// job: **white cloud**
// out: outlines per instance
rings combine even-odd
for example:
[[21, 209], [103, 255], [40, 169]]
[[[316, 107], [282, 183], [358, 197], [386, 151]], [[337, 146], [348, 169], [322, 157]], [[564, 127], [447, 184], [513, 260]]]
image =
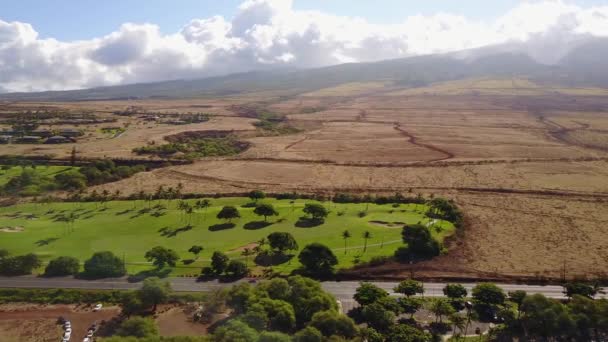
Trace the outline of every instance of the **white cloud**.
[[68, 89], [106, 85], [211, 76], [280, 66], [307, 67], [325, 66], [339, 63], [370, 61], [491, 46], [482, 51], [516, 51], [525, 52], [543, 63], [553, 63], [590, 36], [608, 36], [608, 6], [592, 7], [580, 7], [560, 1], [523, 2], [490, 24], [447, 13], [440, 13], [430, 16], [412, 16], [395, 25], [374, 25], [361, 18], [337, 16], [316, 11], [293, 11], [292, 0], [247, 0], [240, 5], [234, 18], [230, 20], [220, 16], [194, 19], [175, 34], [163, 35], [157, 25], [125, 23], [118, 30], [103, 37], [84, 41], [63, 42], [52, 39], [40, 39], [34, 28], [26, 23], [0, 21], [0, 89], [8, 91], [30, 91]]

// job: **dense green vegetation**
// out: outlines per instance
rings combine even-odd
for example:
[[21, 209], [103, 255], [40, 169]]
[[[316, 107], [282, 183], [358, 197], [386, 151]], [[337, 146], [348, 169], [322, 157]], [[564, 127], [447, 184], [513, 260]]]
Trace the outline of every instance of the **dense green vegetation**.
[[[390, 203], [387, 198], [379, 198], [378, 203], [338, 203], [299, 199], [257, 199], [257, 204], [251, 205], [248, 198], [231, 198], [172, 200], [165, 196], [142, 196], [143, 200], [109, 201], [110, 196], [99, 196], [90, 202], [47, 203], [43, 205], [32, 203], [0, 208], [3, 227], [20, 227], [23, 231], [7, 233], [0, 231], [0, 248], [5, 248], [15, 255], [33, 252], [45, 261], [61, 256], [71, 256], [83, 262], [97, 252], [110, 251], [126, 262], [127, 269], [131, 274], [152, 269], [152, 265], [162, 253], [146, 254], [156, 246], [174, 251], [180, 259], [170, 271], [174, 274], [198, 275], [203, 267], [209, 266], [213, 252], [223, 252], [232, 260], [244, 261], [249, 268], [258, 268], [257, 272], [269, 267], [276, 272], [288, 273], [302, 266], [297, 257], [308, 245], [320, 241], [328, 247], [337, 260], [336, 268], [349, 267], [381, 257], [392, 256], [402, 242], [403, 225], [424, 224], [432, 238], [440, 242], [455, 231], [454, 225], [447, 221], [426, 217], [430, 207], [424, 204]], [[217, 216], [227, 207], [233, 207], [240, 217]], [[270, 244], [267, 238], [273, 233], [289, 233], [294, 241], [284, 235]], [[234, 263], [229, 271], [240, 273], [242, 264]], [[330, 254], [325, 261], [313, 260], [312, 264], [320, 262], [333, 264]], [[269, 213], [267, 204], [279, 214], [263, 217]], [[203, 248], [194, 254], [190, 251], [194, 244]], [[322, 221], [314, 219], [327, 215]], [[344, 238], [345, 229], [350, 233]]]
[[259, 121], [253, 124], [258, 128], [258, 130], [261, 134], [267, 136], [272, 136], [292, 134], [298, 133], [302, 131], [294, 127], [285, 122], [285, 118], [281, 116], [276, 115], [269, 113], [263, 113], [257, 115]]
[[[202, 138], [191, 139], [187, 141], [170, 143], [157, 145], [153, 144], [133, 149], [133, 152], [140, 155], [155, 155], [161, 157], [168, 157], [173, 156], [182, 159], [194, 159], [198, 158], [236, 155], [248, 148], [248, 144], [238, 140], [233, 136], [228, 136], [224, 137]], [[177, 152], [181, 155], [174, 156]]]
[[19, 167], [11, 165], [2, 165], [0, 173], [0, 191], [10, 195], [31, 196], [36, 196], [48, 191], [59, 190], [81, 190], [90, 185], [96, 185], [115, 181], [129, 177], [138, 172], [145, 171], [145, 166], [141, 165], [133, 166], [116, 166], [114, 162], [110, 160], [102, 160], [93, 162], [89, 165], [81, 167], [61, 166], [38, 166], [34, 164], [23, 164]]

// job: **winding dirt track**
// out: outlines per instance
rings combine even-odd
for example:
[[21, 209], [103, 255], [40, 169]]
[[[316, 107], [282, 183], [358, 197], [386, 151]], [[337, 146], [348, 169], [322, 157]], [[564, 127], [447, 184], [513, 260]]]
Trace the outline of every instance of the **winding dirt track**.
[[400, 132], [400, 133], [408, 138], [410, 143], [414, 145], [435, 151], [446, 155], [446, 157], [427, 161], [428, 162], [442, 161], [454, 158], [454, 154], [431, 144], [422, 143], [418, 142], [416, 137], [402, 128], [400, 123], [394, 123], [394, 129]]

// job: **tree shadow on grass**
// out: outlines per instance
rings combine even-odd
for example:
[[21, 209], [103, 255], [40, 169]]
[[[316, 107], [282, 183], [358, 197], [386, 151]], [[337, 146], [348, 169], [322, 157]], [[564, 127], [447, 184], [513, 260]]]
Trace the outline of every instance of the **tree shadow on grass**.
[[167, 267], [166, 268], [158, 269], [158, 268], [150, 270], [144, 270], [132, 275], [129, 275], [127, 279], [129, 283], [140, 282], [144, 280], [144, 279], [152, 277], [165, 278], [170, 274], [171, 270], [171, 268]]
[[255, 257], [254, 261], [257, 265], [266, 267], [280, 265], [288, 262], [295, 256], [290, 254], [275, 254], [268, 252], [264, 252], [259, 254]]
[[222, 223], [224, 224], [219, 224], [213, 225], [209, 227], [209, 231], [219, 231], [233, 228], [237, 225], [233, 223]]
[[168, 227], [164, 227], [158, 230], [161, 234], [161, 236], [168, 237], [168, 238], [177, 236], [179, 234], [190, 230], [193, 229], [193, 225], [187, 225], [185, 226], [180, 228], [172, 229]]
[[310, 228], [319, 226], [325, 223], [323, 219], [319, 219], [304, 217], [300, 217], [296, 223], [295, 224], [296, 227], [301, 228]]
[[150, 214], [150, 215], [157, 218], [163, 216], [167, 215], [166, 214], [166, 212], [162, 211], [156, 211]]
[[189, 265], [195, 262], [195, 260], [193, 259], [186, 259], [182, 260], [182, 263], [185, 265]]
[[52, 238], [43, 239], [36, 241], [35, 244], [39, 247], [46, 246], [60, 239], [56, 237], [50, 237]]
[[124, 215], [131, 212], [132, 211], [134, 210], [132, 209], [126, 209], [120, 212], [118, 212], [114, 215], [119, 216]]
[[273, 224], [272, 222], [260, 221], [251, 221], [253, 222], [249, 222], [244, 225], [244, 229], [251, 230], [256, 230], [265, 228]]

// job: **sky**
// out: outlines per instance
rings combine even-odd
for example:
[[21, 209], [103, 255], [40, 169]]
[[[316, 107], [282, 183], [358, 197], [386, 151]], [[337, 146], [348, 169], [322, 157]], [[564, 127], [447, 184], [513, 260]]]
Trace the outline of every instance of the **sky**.
[[390, 0], [54, 0], [0, 0], [0, 92], [74, 89], [106, 85], [213, 76], [236, 72], [288, 66], [303, 68], [317, 67], [349, 62], [364, 62], [434, 53], [443, 53], [490, 46], [500, 46], [504, 50], [525, 53], [543, 63], [552, 64], [586, 38], [608, 36], [608, 0], [549, 0], [527, 1], [505, 0], [428, 0], [422, 1]]

